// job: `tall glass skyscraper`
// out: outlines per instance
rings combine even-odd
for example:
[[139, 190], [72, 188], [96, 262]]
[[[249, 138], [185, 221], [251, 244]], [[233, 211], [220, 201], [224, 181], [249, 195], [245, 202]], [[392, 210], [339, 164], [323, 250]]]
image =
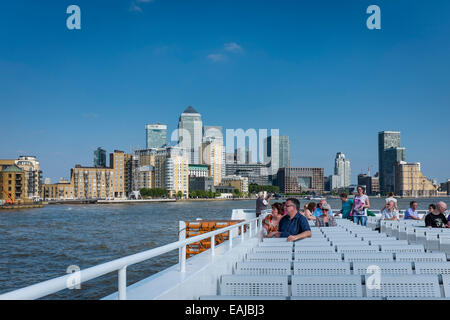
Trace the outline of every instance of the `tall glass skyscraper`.
[[146, 127], [146, 149], [155, 148], [162, 148], [166, 146], [167, 144], [167, 125], [161, 124], [147, 124]]
[[270, 136], [265, 139], [266, 143], [267, 156], [271, 158], [271, 169], [273, 174], [276, 174], [279, 168], [286, 168], [290, 167], [290, 145], [288, 136]]
[[394, 192], [395, 188], [395, 164], [401, 161], [405, 161], [406, 148], [401, 147], [401, 141], [400, 132], [396, 131], [383, 131], [378, 134], [379, 162], [379, 175], [380, 191], [383, 193]]
[[102, 168], [106, 168], [106, 150], [103, 149], [99, 147], [94, 152], [94, 167]]
[[203, 133], [203, 126], [201, 116], [192, 106], [189, 106], [181, 115], [179, 119], [178, 128], [178, 146], [188, 151], [189, 159], [189, 164], [201, 164], [201, 149]]

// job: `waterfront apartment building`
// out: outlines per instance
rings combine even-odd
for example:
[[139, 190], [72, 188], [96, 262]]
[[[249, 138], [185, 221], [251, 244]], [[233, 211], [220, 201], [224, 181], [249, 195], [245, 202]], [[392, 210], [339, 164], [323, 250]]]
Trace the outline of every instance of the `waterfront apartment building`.
[[215, 186], [219, 185], [222, 180], [224, 168], [223, 158], [224, 152], [224, 147], [221, 141], [216, 139], [212, 137], [208, 137], [202, 144], [202, 163], [209, 166], [209, 176], [213, 177], [213, 182]]
[[41, 197], [44, 201], [53, 200], [63, 200], [74, 199], [74, 189], [72, 181], [69, 181], [62, 179], [58, 183], [50, 184], [43, 184], [42, 187]]
[[71, 169], [71, 182], [73, 185], [73, 197], [76, 199], [112, 199], [115, 197], [114, 180], [114, 169], [110, 168], [106, 168], [84, 167], [80, 165], [75, 165], [75, 167]]
[[383, 131], [378, 133], [378, 139], [379, 171], [380, 192], [384, 193], [395, 192], [395, 166], [397, 162], [405, 161], [406, 157], [406, 149], [401, 146], [401, 139], [400, 132], [396, 131]]
[[158, 124], [146, 124], [145, 129], [146, 127], [146, 149], [155, 148], [162, 148], [166, 147], [167, 143], [167, 125], [156, 123]]
[[248, 193], [248, 178], [235, 175], [229, 175], [231, 176], [227, 176], [223, 177], [222, 182], [221, 180], [220, 186], [231, 186], [243, 193]]
[[0, 166], [9, 166], [14, 165], [18, 167], [24, 171], [24, 176], [23, 189], [24, 197], [31, 200], [40, 198], [42, 181], [42, 172], [40, 169], [40, 164], [35, 156], [19, 156], [19, 159], [4, 159], [0, 160]]
[[178, 128], [178, 147], [182, 148], [186, 150], [188, 154], [188, 159], [190, 164], [201, 164], [201, 147], [203, 135], [203, 127], [201, 115], [190, 105], [181, 115], [179, 119]]
[[11, 165], [3, 164], [0, 167], [0, 200], [5, 201], [9, 201], [20, 204], [26, 202], [31, 202], [26, 196], [25, 190], [26, 180], [26, 172], [14, 164]]
[[399, 196], [406, 197], [424, 197], [437, 196], [438, 188], [434, 186], [432, 182], [423, 175], [421, 171], [421, 167], [420, 163], [409, 163], [402, 161], [395, 164], [395, 194]]
[[189, 159], [188, 154], [185, 149], [177, 147], [166, 147], [168, 148], [150, 149], [136, 150], [135, 154], [139, 157], [140, 166], [150, 166], [153, 171], [152, 177], [153, 179], [152, 184], [153, 188], [160, 188], [168, 190], [170, 196], [175, 196], [180, 190], [186, 198], [189, 190]]
[[289, 168], [279, 168], [277, 175], [277, 183], [282, 193], [299, 193], [306, 192], [318, 194], [322, 194], [324, 191], [324, 168], [291, 167]]
[[114, 198], [126, 198], [125, 169], [125, 164], [126, 160], [125, 153], [119, 150], [114, 150], [114, 152], [110, 154], [110, 168], [113, 169], [113, 182]]
[[346, 160], [345, 154], [338, 152], [335, 159], [334, 174], [340, 178], [336, 180], [337, 185], [331, 189], [340, 188], [345, 188], [349, 186], [350, 186], [351, 182], [350, 181], [351, 171], [350, 166], [350, 162], [347, 158]]
[[106, 163], [106, 150], [103, 149], [99, 147], [94, 151], [94, 167], [102, 168], [106, 168], [107, 164]]
[[213, 182], [213, 178], [209, 176], [191, 176], [193, 177], [189, 177], [189, 190], [192, 191], [194, 190], [209, 191], [215, 192], [216, 189]]

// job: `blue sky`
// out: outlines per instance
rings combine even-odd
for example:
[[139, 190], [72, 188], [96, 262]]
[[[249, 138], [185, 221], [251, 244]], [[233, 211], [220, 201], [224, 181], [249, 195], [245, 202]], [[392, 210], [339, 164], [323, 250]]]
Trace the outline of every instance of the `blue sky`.
[[[352, 163], [352, 182], [356, 184], [356, 175], [370, 167], [374, 173], [378, 168], [377, 133], [382, 130], [400, 130], [408, 161], [422, 163], [422, 171], [429, 177], [443, 181], [450, 177], [450, 151], [448, 139], [450, 112], [450, 19], [450, 2], [446, 0], [422, 1], [405, 0], [375, 1], [355, 0], [335, 1], [222, 1], [119, 0], [113, 1], [22, 1], [2, 0], [0, 4], [0, 87], [1, 133], [0, 158], [15, 158], [22, 154], [37, 155], [46, 178], [69, 177], [70, 168], [77, 164], [92, 165], [93, 151], [100, 145], [109, 152], [145, 146], [145, 123], [166, 123], [170, 131], [176, 128], [180, 113], [190, 104], [200, 112], [206, 125], [221, 125], [225, 128], [277, 128], [291, 139], [291, 166], [324, 166], [326, 174], [331, 174], [336, 152], [344, 152]], [[81, 30], [67, 30], [66, 25], [66, 7], [75, 3], [81, 7]], [[366, 8], [374, 3], [381, 8], [381, 30], [368, 30]]]

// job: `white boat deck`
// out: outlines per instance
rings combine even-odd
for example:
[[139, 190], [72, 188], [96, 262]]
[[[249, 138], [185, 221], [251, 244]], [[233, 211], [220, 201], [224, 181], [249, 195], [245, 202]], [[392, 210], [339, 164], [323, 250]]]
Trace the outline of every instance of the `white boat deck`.
[[[338, 219], [338, 227], [318, 228], [312, 226], [312, 237], [295, 243], [289, 243], [282, 239], [260, 239], [255, 235], [251, 237], [234, 237], [232, 249], [226, 242], [216, 248], [214, 257], [209, 250], [186, 260], [186, 273], [181, 273], [179, 264], [128, 287], [126, 295], [128, 299], [149, 299], [254, 300], [279, 299], [283, 300], [336, 299], [378, 300], [383, 299], [450, 299], [450, 263], [445, 252], [437, 250], [427, 250], [427, 245], [420, 243], [410, 243], [365, 227], [355, 225], [351, 221]], [[117, 299], [119, 294], [115, 293], [104, 299]], [[414, 226], [421, 231], [425, 228]], [[427, 233], [436, 233], [435, 229]]]

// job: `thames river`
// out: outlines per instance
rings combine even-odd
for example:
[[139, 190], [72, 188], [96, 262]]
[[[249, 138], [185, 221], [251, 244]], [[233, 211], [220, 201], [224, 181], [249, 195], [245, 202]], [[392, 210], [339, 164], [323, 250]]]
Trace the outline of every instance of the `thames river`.
[[[64, 275], [69, 266], [75, 265], [83, 269], [118, 258], [167, 244], [178, 240], [178, 220], [211, 219], [230, 219], [233, 208], [254, 209], [256, 200], [244, 200], [240, 201], [201, 201], [162, 203], [98, 205], [50, 205], [37, 209], [15, 210], [0, 210], [0, 294], [16, 289]], [[98, 299], [117, 291], [117, 272], [81, 284], [80, 290], [63, 290], [44, 299]], [[170, 253], [127, 268], [127, 284], [129, 285], [177, 263], [178, 259], [178, 250]], [[427, 209], [429, 203], [436, 203], [440, 199], [419, 199], [419, 209]], [[380, 209], [383, 205], [384, 199], [371, 198], [372, 209]], [[328, 199], [330, 207], [340, 209], [340, 199]], [[408, 207], [410, 199], [399, 199], [399, 208], [404, 210]], [[450, 204], [450, 198], [443, 199]], [[302, 207], [307, 200], [301, 200]]]

